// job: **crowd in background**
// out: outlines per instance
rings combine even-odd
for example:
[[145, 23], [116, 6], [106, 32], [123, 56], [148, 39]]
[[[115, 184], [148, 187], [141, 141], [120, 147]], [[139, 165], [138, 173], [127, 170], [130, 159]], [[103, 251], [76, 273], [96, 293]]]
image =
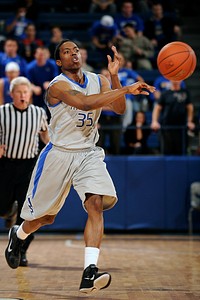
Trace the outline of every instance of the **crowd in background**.
[[[182, 23], [173, 0], [169, 1], [162, 0], [158, 1], [139, 0], [131, 1], [98, 0], [84, 1], [84, 6], [81, 1], [74, 1], [70, 4], [65, 0], [57, 2], [59, 4], [51, 7], [51, 11], [63, 12], [70, 13], [86, 12], [90, 14], [99, 13], [99, 19], [95, 21], [87, 28], [89, 40], [78, 42], [83, 60], [83, 70], [102, 73], [109, 79], [109, 75], [107, 71], [107, 54], [112, 54], [110, 48], [113, 44], [117, 47], [121, 60], [121, 66], [119, 72], [120, 81], [123, 86], [144, 79], [142, 71], [152, 71], [157, 70], [156, 61], [157, 54], [166, 43], [182, 39]], [[184, 81], [176, 86], [158, 73], [151, 83], [156, 86], [156, 93], [148, 97], [127, 95], [127, 110], [124, 116], [119, 116], [109, 111], [103, 110], [99, 123], [100, 138], [99, 145], [105, 148], [107, 154], [153, 154], [158, 153], [179, 155], [187, 153], [189, 139], [196, 134], [195, 130], [194, 109], [190, 94]], [[57, 44], [64, 38], [68, 38], [67, 33], [59, 24], [53, 24], [49, 29], [50, 36], [49, 40], [43, 40], [40, 34], [40, 25], [38, 21], [39, 1], [18, 0], [16, 4], [16, 8], [13, 12], [13, 16], [5, 20], [1, 38], [0, 51], [0, 105], [12, 101], [9, 94], [9, 85], [11, 80], [21, 74], [31, 81], [33, 94], [32, 103], [45, 109], [49, 118], [49, 113], [44, 101], [44, 95], [49, 83], [60, 71], [54, 60], [54, 51]], [[174, 130], [172, 126], [176, 126], [176, 135], [179, 130], [181, 147], [174, 147], [174, 137], [177, 142], [177, 135], [173, 136]], [[156, 132], [157, 145], [152, 146], [149, 141]], [[167, 138], [163, 139], [162, 126], [168, 126]]]

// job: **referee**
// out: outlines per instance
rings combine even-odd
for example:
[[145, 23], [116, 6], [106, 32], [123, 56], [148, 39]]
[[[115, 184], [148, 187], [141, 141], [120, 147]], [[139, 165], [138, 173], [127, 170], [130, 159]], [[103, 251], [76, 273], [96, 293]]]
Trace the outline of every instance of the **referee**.
[[[40, 150], [39, 147], [39, 139], [45, 144], [49, 142], [47, 115], [43, 108], [30, 104], [30, 100], [32, 95], [31, 84], [27, 78], [21, 76], [12, 80], [10, 84], [10, 94], [14, 102], [5, 104], [0, 106], [0, 189], [1, 193], [0, 206], [0, 217], [5, 218], [5, 225], [8, 229], [15, 224], [21, 224], [22, 220], [20, 216], [21, 209], [23, 205], [28, 187], [31, 174]], [[21, 260], [20, 265], [25, 266], [28, 264], [26, 257], [26, 252], [30, 243], [33, 239], [33, 235], [27, 240], [26, 240], [21, 250]]]

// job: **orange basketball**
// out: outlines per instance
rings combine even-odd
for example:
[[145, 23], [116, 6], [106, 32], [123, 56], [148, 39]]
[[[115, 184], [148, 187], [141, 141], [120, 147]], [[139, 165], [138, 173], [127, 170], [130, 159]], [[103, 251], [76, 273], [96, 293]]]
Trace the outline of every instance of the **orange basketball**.
[[177, 42], [172, 42], [165, 45], [160, 51], [157, 58], [157, 65], [160, 72], [164, 77], [170, 80], [176, 81], [180, 81], [185, 79], [192, 75], [196, 67], [196, 56], [194, 50], [187, 44], [182, 42], [176, 41]]

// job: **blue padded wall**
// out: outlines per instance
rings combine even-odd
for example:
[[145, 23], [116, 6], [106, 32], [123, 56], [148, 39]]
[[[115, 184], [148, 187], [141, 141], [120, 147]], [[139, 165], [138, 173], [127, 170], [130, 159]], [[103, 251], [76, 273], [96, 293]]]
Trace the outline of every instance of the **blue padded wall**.
[[[107, 156], [105, 161], [108, 169], [115, 184], [117, 193], [119, 199], [115, 207], [110, 210], [104, 212], [105, 228], [109, 230], [135, 230], [139, 229], [156, 230], [177, 230], [188, 230], [188, 211], [190, 204], [190, 184], [195, 181], [200, 181], [200, 157], [196, 156], [183, 156], [177, 157], [163, 156]], [[87, 219], [87, 215], [83, 208], [78, 196], [73, 188], [72, 188], [68, 197], [62, 209], [59, 213], [54, 224], [42, 228], [44, 230], [73, 230], [82, 231]], [[194, 229], [200, 229], [200, 215], [196, 215], [194, 219]], [[3, 220], [0, 220], [0, 230], [5, 230]]]

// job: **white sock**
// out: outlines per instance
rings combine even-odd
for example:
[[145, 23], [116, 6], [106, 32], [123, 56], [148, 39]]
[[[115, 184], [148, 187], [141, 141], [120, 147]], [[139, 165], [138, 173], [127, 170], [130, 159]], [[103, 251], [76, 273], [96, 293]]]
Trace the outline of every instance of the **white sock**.
[[99, 252], [100, 252], [99, 248], [91, 247], [85, 247], [85, 256], [84, 265], [84, 269], [88, 267], [90, 264], [94, 264], [97, 265], [98, 260], [99, 256]]
[[16, 233], [18, 238], [22, 240], [24, 240], [30, 235], [26, 233], [25, 233], [22, 227], [23, 226], [23, 222], [19, 227]]

